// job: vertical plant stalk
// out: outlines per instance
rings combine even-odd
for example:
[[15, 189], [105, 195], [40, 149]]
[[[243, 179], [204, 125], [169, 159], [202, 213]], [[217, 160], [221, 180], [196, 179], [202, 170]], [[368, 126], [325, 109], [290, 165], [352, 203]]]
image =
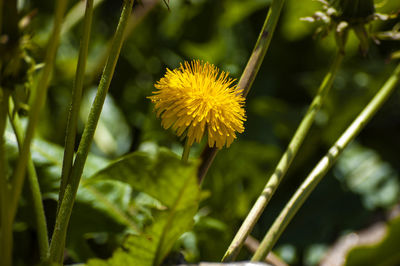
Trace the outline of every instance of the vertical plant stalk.
[[0, 34], [2, 33], [2, 29], [3, 15], [3, 0], [0, 0]]
[[400, 63], [391, 76], [364, 109], [329, 150], [326, 155], [322, 158], [295, 193], [274, 222], [267, 233], [253, 257], [251, 261], [262, 261], [270, 251], [286, 227], [305, 201], [318, 184], [326, 174], [330, 168], [335, 162], [342, 152], [354, 138], [355, 138], [368, 122], [381, 107], [394, 90], [400, 79]]
[[[245, 68], [238, 83], [238, 90], [246, 97], [249, 92], [262, 63], [270, 44], [285, 0], [273, 0], [262, 28], [254, 48]], [[207, 145], [202, 154], [202, 161], [199, 167], [198, 173], [198, 177], [199, 183], [203, 183], [202, 182], [218, 151], [217, 147], [210, 148]]]
[[[6, 88], [2, 86], [3, 77], [1, 75], [0, 80], [0, 194], [0, 202], [1, 214], [0, 221], [1, 225], [0, 230], [0, 264], [7, 266], [12, 266], [13, 230], [12, 208], [9, 204], [10, 196], [11, 192], [8, 177], [8, 162], [6, 156], [4, 135], [7, 122], [8, 103], [8, 99], [10, 95], [10, 88]], [[17, 15], [17, 0], [8, 0], [6, 1], [0, 0], [0, 35], [6, 37], [8, 47], [14, 47], [18, 46], [19, 32], [17, 25], [18, 16]], [[3, 73], [3, 60], [7, 60], [2, 53], [0, 61], [0, 72]], [[7, 50], [2, 52], [7, 54]]]
[[255, 225], [287, 171], [305, 138], [314, 121], [316, 115], [322, 105], [327, 94], [333, 83], [334, 79], [344, 57], [344, 52], [339, 48], [329, 71], [324, 78], [322, 83], [307, 112], [296, 131], [289, 144], [285, 152], [282, 156], [272, 175], [268, 180], [262, 192], [258, 198], [238, 231], [224, 256], [223, 261], [230, 261], [234, 260], [244, 243], [247, 237], [251, 232]]
[[[48, 253], [49, 247], [48, 237], [48, 233], [45, 214], [44, 211], [41, 193], [37, 175], [32, 159], [29, 156], [27, 169], [28, 173], [28, 179], [29, 189], [31, 193], [32, 197], [36, 223], [38, 238], [39, 249], [40, 257], [41, 261], [44, 261]], [[20, 121], [17, 113], [12, 112], [14, 106], [10, 98], [9, 120], [14, 131], [17, 141], [19, 149], [21, 150], [23, 141], [23, 128]]]
[[83, 25], [83, 32], [78, 59], [77, 68], [72, 93], [72, 99], [68, 119], [66, 133], [65, 145], [63, 163], [62, 167], [61, 182], [59, 193], [59, 198], [57, 210], [59, 210], [64, 195], [65, 189], [72, 165], [76, 138], [76, 132], [77, 124], [81, 102], [84, 79], [88, 52], [89, 41], [90, 37], [93, 13], [93, 0], [86, 0], [86, 7]]
[[122, 46], [124, 33], [131, 10], [132, 10], [133, 0], [124, 0], [123, 8], [121, 14], [110, 51], [108, 59], [105, 65], [96, 96], [93, 103], [89, 114], [88, 121], [85, 127], [81, 141], [79, 145], [73, 167], [72, 167], [70, 176], [66, 185], [65, 192], [56, 220], [55, 228], [54, 229], [50, 246], [49, 259], [51, 262], [62, 263], [63, 251], [65, 243], [66, 233], [75, 198], [83, 170], [91, 145], [95, 131], [102, 109], [115, 68], [120, 52]]
[[5, 145], [4, 136], [6, 125], [7, 120], [8, 104], [9, 93], [5, 89], [0, 87], [0, 194], [1, 222], [0, 233], [0, 256], [2, 264], [3, 265], [7, 266], [11, 265], [12, 257], [12, 224], [9, 213], [9, 206], [8, 201], [10, 192], [9, 189], [9, 184], [7, 178], [7, 161], [5, 151]]
[[186, 163], [187, 162], [188, 162], [190, 151], [191, 146], [189, 144], [188, 138], [186, 138], [186, 139], [182, 155], [182, 161]]
[[49, 42], [45, 59], [45, 65], [38, 82], [33, 101], [29, 114], [29, 120], [24, 140], [14, 172], [12, 180], [12, 188], [10, 208], [10, 215], [12, 220], [14, 219], [18, 204], [24, 180], [30, 154], [30, 146], [39, 117], [41, 111], [45, 102], [50, 76], [53, 66], [58, 45], [61, 26], [66, 8], [67, 0], [58, 0], [56, 5], [56, 9], [53, 30]]

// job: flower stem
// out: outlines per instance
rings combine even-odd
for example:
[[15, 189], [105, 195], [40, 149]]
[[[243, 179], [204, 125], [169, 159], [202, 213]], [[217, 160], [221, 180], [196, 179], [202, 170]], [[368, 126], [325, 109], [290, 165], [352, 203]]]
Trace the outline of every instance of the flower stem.
[[12, 223], [10, 219], [9, 210], [9, 206], [8, 201], [10, 192], [9, 189], [9, 183], [7, 179], [7, 162], [5, 150], [5, 145], [4, 136], [6, 125], [7, 120], [8, 104], [9, 93], [5, 88], [0, 88], [0, 201], [1, 217], [0, 224], [1, 222], [0, 233], [0, 256], [2, 265], [6, 266], [10, 266], [12, 261]]
[[191, 145], [189, 145], [189, 142], [187, 137], [186, 139], [182, 155], [182, 161], [186, 163], [187, 162], [188, 162], [190, 151]]
[[0, 0], [0, 35], [2, 31], [3, 13], [3, 0]]
[[38, 82], [33, 101], [29, 114], [29, 120], [23, 143], [12, 179], [12, 189], [10, 205], [10, 213], [11, 219], [13, 222], [17, 208], [20, 195], [22, 189], [30, 153], [30, 146], [39, 117], [40, 113], [45, 102], [51, 71], [52, 70], [58, 45], [59, 38], [59, 34], [63, 18], [66, 8], [67, 0], [58, 0], [56, 5], [56, 9], [53, 29], [49, 42], [46, 55], [44, 68]]
[[286, 227], [305, 201], [335, 162], [338, 157], [347, 146], [358, 134], [381, 107], [396, 87], [400, 80], [400, 63], [391, 76], [370, 102], [347, 129], [319, 162], [311, 172], [287, 204], [270, 228], [253, 257], [251, 261], [262, 261], [270, 251]]
[[[254, 48], [245, 68], [238, 83], [238, 91], [239, 89], [245, 98], [249, 92], [262, 63], [270, 44], [279, 18], [284, 2], [284, 0], [273, 0], [262, 28]], [[207, 173], [209, 168], [213, 161], [218, 151], [218, 148], [210, 148], [207, 145], [202, 154], [202, 161], [199, 167], [198, 172], [198, 178], [200, 184]]]
[[341, 64], [344, 54], [341, 50], [338, 50], [336, 54], [335, 58], [329, 71], [324, 78], [321, 84], [317, 94], [314, 98], [307, 112], [296, 131], [285, 152], [282, 156], [275, 170], [272, 175], [268, 180], [263, 190], [236, 234], [224, 256], [223, 261], [230, 261], [235, 259], [248, 235], [250, 234], [255, 225], [287, 171], [298, 151], [313, 122], [318, 111], [322, 105], [325, 97], [332, 85], [337, 72]]
[[[38, 178], [36, 172], [33, 162], [31, 158], [29, 158], [27, 167], [28, 173], [28, 181], [30, 191], [32, 195], [33, 204], [36, 222], [38, 237], [39, 250], [40, 256], [41, 261], [44, 261], [47, 255], [49, 247], [47, 226], [44, 211]], [[9, 118], [10, 122], [15, 134], [17, 141], [19, 149], [21, 150], [23, 141], [23, 129], [17, 113], [12, 114], [13, 107], [13, 103], [10, 98]]]
[[121, 14], [110, 51], [108, 59], [105, 65], [96, 96], [93, 103], [89, 114], [88, 121], [85, 127], [81, 141], [79, 145], [75, 160], [72, 168], [71, 173], [65, 188], [65, 193], [58, 212], [50, 246], [49, 259], [51, 262], [60, 263], [62, 262], [66, 233], [75, 198], [83, 170], [91, 145], [95, 131], [102, 109], [115, 68], [119, 56], [123, 41], [123, 37], [127, 22], [132, 9], [133, 0], [124, 0], [123, 8]]
[[248, 94], [259, 70], [263, 60], [271, 42], [275, 28], [279, 19], [282, 8], [283, 8], [284, 0], [273, 0], [270, 8], [259, 36], [252, 53], [248, 61], [244, 71], [239, 81], [238, 86], [239, 90], [242, 90], [242, 94], [246, 97]]
[[58, 210], [59, 210], [65, 191], [65, 189], [72, 165], [73, 160], [76, 135], [76, 131], [79, 112], [82, 96], [82, 92], [87, 58], [93, 12], [93, 0], [87, 0], [84, 20], [83, 25], [83, 31], [76, 72], [72, 93], [72, 98], [70, 110], [68, 117], [63, 163], [62, 167], [61, 182], [59, 193]]

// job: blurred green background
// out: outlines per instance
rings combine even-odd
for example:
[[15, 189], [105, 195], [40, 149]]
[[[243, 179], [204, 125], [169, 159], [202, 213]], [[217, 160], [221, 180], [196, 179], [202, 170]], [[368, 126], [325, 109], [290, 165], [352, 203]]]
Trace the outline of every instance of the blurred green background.
[[[335, 42], [331, 35], [323, 39], [313, 37], [317, 26], [299, 19], [310, 15], [322, 7], [319, 2], [309, 0], [305, 1], [287, 0], [271, 45], [246, 102], [247, 121], [245, 131], [231, 147], [220, 151], [203, 184], [203, 198], [193, 231], [185, 234], [177, 246], [189, 261], [219, 261], [285, 149], [330, 65], [335, 53]], [[129, 25], [129, 32], [120, 57], [97, 131], [92, 152], [96, 155], [88, 166], [87, 175], [122, 155], [138, 150], [150, 150], [159, 146], [168, 147], [178, 154], [182, 151], [181, 141], [169, 130], [163, 130], [152, 109], [152, 104], [147, 98], [154, 89], [153, 85], [165, 72], [166, 68], [176, 68], [183, 60], [201, 59], [214, 64], [238, 80], [250, 55], [266, 15], [270, 0], [171, 0], [168, 7], [163, 1], [143, 0], [136, 3]], [[400, 202], [400, 164], [398, 152], [400, 148], [400, 92], [398, 89], [346, 152], [313, 193], [284, 233], [274, 249], [290, 265], [316, 265], [328, 249], [341, 235], [365, 228], [378, 221], [385, 220], [387, 212]], [[252, 235], [260, 240], [283, 206], [318, 161], [389, 76], [395, 65], [390, 59], [391, 54], [400, 48], [399, 42], [383, 41], [378, 45], [372, 41], [367, 56], [363, 57], [359, 51], [357, 40], [352, 32], [346, 50], [346, 58], [330, 92], [328, 98], [287, 176], [266, 209]], [[71, 1], [64, 26], [47, 102], [40, 125], [36, 147], [33, 152], [41, 183], [49, 226], [53, 225], [56, 205], [59, 168], [52, 158], [60, 161], [69, 106], [79, 47], [84, 1]], [[84, 261], [92, 256], [108, 257], [127, 232], [126, 225], [95, 204], [99, 200], [89, 192], [81, 190], [70, 227], [75, 232], [68, 237], [69, 262]], [[95, 11], [79, 131], [80, 135], [98, 83], [110, 39], [117, 23], [122, 1], [97, 0]], [[31, 37], [29, 52], [38, 64], [42, 62], [52, 23], [54, 0], [21, 0], [18, 5], [23, 15], [32, 14], [31, 21], [24, 33]], [[22, 247], [16, 251], [21, 263], [35, 260], [37, 253], [34, 231], [29, 220], [29, 200], [24, 211], [19, 212], [15, 242]], [[130, 200], [131, 190], [123, 185], [114, 185], [111, 190], [99, 188], [116, 205], [129, 209], [137, 203]], [[400, 9], [400, 1], [379, 1], [378, 12], [393, 12]], [[372, 32], [390, 30], [400, 19], [373, 24]], [[197, 157], [206, 143], [193, 146], [191, 157]], [[248, 259], [250, 254], [245, 247], [239, 258]]]

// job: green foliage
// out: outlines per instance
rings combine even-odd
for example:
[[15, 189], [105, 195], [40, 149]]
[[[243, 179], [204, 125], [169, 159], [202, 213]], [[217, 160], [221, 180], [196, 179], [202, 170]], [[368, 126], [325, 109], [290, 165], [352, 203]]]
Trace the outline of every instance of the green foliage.
[[376, 243], [368, 245], [362, 245], [355, 247], [351, 249], [346, 258], [346, 263], [343, 265], [350, 266], [372, 265], [381, 266], [392, 266], [399, 265], [400, 261], [400, 220], [400, 216], [397, 216], [396, 218], [388, 222], [386, 229], [386, 233], [382, 240], [381, 240]]
[[[107, 97], [103, 107], [103, 112], [100, 117], [94, 137], [95, 146], [93, 149], [93, 153], [101, 154], [110, 157], [122, 156], [128, 152], [132, 142], [132, 133], [120, 109], [116, 104], [112, 96]], [[80, 116], [85, 123], [87, 119], [91, 105], [96, 93], [96, 89], [92, 88], [83, 96], [81, 109], [80, 110]], [[114, 122], [118, 120], [118, 124]]]
[[391, 166], [390, 164], [382, 160], [377, 153], [372, 150], [362, 146], [355, 142], [352, 146], [348, 147], [342, 156], [338, 161], [336, 168], [337, 170], [335, 173], [338, 179], [342, 179], [350, 190], [358, 194], [362, 195], [363, 203], [366, 208], [372, 209], [380, 207], [385, 207], [387, 208], [394, 205], [398, 201], [400, 193], [400, 187], [399, 178], [396, 172]]
[[[254, 45], [271, 0], [169, 0], [169, 10], [162, 1], [143, 0], [136, 4], [120, 59], [106, 101], [72, 214], [66, 246], [66, 263], [83, 263], [90, 259], [89, 265], [148, 265], [159, 264], [176, 245], [190, 262], [220, 260], [235, 232], [251, 207], [294, 132], [327, 69], [335, 47], [335, 38], [313, 39], [316, 26], [299, 19], [310, 16], [322, 6], [316, 1], [287, 0], [270, 48], [246, 102], [247, 118], [245, 131], [232, 146], [219, 152], [202, 186], [200, 209], [196, 211], [200, 195], [195, 176], [195, 165], [182, 165], [176, 156], [167, 151], [137, 152], [149, 143], [180, 153], [182, 144], [172, 132], [161, 127], [147, 98], [154, 89], [153, 85], [165, 72], [165, 68], [175, 68], [182, 60], [199, 59], [207, 60], [239, 79]], [[360, 136], [355, 146], [351, 147], [313, 194], [277, 244], [278, 251], [291, 247], [290, 265], [315, 265], [324, 252], [321, 248], [308, 252], [315, 247], [328, 247], [343, 233], [363, 228], [399, 201], [399, 172], [399, 95], [398, 91]], [[348, 125], [376, 91], [393, 67], [389, 59], [392, 52], [398, 50], [398, 44], [384, 39], [379, 46], [371, 42], [368, 57], [360, 57], [357, 39], [350, 33], [345, 62], [323, 107], [317, 116], [317, 120], [288, 173], [252, 234], [260, 239], [283, 205], [326, 150]], [[42, 113], [31, 150], [42, 192], [49, 232], [54, 224], [55, 208], [59, 187], [67, 113], [82, 31], [83, 1], [71, 1], [64, 25], [45, 109]], [[31, 87], [43, 61], [52, 23], [54, 1], [48, 0], [18, 1], [18, 16], [6, 12], [11, 19], [7, 23], [15, 28], [23, 15], [28, 20], [23, 29], [13, 30], [3, 22], [3, 27], [20, 39], [16, 50], [2, 49], [1, 59], [14, 58], [19, 65], [13, 76], [3, 74], [3, 82], [18, 84], [13, 93], [21, 116], [29, 112], [27, 99], [33, 92]], [[92, 93], [91, 89], [97, 85], [122, 1], [95, 0], [93, 31], [90, 41], [88, 65], [85, 81], [85, 95], [77, 135], [80, 139]], [[16, 265], [32, 264], [38, 261], [36, 238], [31, 201], [25, 187], [14, 228]], [[370, 252], [380, 258], [387, 251], [394, 251], [398, 244], [393, 238], [391, 244], [351, 252], [348, 261], [360, 262]], [[6, 133], [6, 155], [11, 170], [18, 155], [14, 134], [9, 129]], [[400, 1], [375, 1], [379, 13], [395, 12], [400, 9]], [[371, 32], [391, 29], [400, 19], [375, 24]], [[191, 157], [199, 157], [203, 145], [194, 145]], [[248, 259], [249, 255], [244, 248], [240, 258]], [[119, 160], [109, 166], [110, 158]], [[396, 235], [396, 228], [389, 232]], [[2, 65], [2, 73], [7, 69]]]
[[123, 245], [123, 249], [118, 249], [108, 261], [101, 261], [97, 259], [90, 260], [87, 265], [121, 265], [127, 263], [131, 265], [159, 265], [171, 249], [178, 238], [192, 227], [193, 223], [193, 218], [197, 210], [199, 198], [199, 187], [197, 183], [196, 172], [196, 164], [184, 164], [177, 156], [166, 150], [161, 149], [158, 153], [152, 156], [142, 152], [138, 152], [127, 156], [94, 175], [90, 180], [93, 182], [100, 180], [118, 180], [129, 184], [135, 189], [151, 196], [162, 204], [161, 210], [156, 211], [151, 225], [145, 225], [143, 232], [134, 235], [128, 236]]
[[282, 29], [286, 37], [290, 40], [298, 40], [306, 37], [315, 32], [316, 26], [312, 25], [301, 20], [302, 17], [306, 17], [311, 15], [321, 7], [321, 3], [314, 1], [288, 1], [286, 5], [286, 13], [287, 19], [282, 21]]

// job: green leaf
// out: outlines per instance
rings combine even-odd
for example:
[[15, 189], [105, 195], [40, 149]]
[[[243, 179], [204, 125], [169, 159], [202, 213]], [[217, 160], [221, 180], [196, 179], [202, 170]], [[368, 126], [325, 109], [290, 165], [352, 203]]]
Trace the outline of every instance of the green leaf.
[[[116, 181], [105, 180], [100, 182], [87, 182], [88, 178], [109, 164], [108, 160], [101, 157], [90, 154], [84, 169], [84, 177], [81, 181], [71, 219], [67, 242], [68, 254], [76, 261], [85, 261], [95, 255], [89, 242], [99, 242], [98, 239], [106, 239], [107, 245], [107, 251], [110, 255], [116, 245], [112, 246], [112, 239], [117, 238], [127, 230], [137, 232], [139, 223], [136, 218], [130, 215], [130, 209], [132, 188], [127, 184]], [[62, 147], [46, 141], [42, 139], [36, 138], [33, 143], [31, 149], [32, 157], [38, 173], [41, 191], [44, 199], [50, 202], [49, 199], [57, 200], [60, 181], [63, 153]], [[10, 127], [5, 134], [7, 151], [11, 164], [15, 161], [18, 155], [17, 141]], [[23, 222], [34, 228], [32, 221], [32, 207], [29, 200], [23, 200], [19, 209], [19, 223]], [[50, 207], [45, 210], [51, 216], [54, 210]]]
[[219, 19], [219, 23], [225, 27], [231, 27], [236, 24], [242, 21], [247, 17], [253, 14], [254, 12], [271, 4], [273, 2], [270, 0], [249, 0], [245, 1], [225, 1], [224, 11]]
[[103, 181], [90, 185], [82, 185], [79, 190], [70, 221], [70, 229], [68, 233], [67, 244], [68, 254], [76, 261], [84, 261], [97, 255], [96, 249], [89, 243], [94, 243], [103, 247], [102, 252], [112, 253], [112, 240], [123, 235], [128, 228], [133, 231], [137, 230], [136, 222], [128, 213], [131, 188], [127, 185], [120, 182]]
[[[95, 145], [92, 146], [91, 151], [97, 154], [102, 154], [115, 158], [128, 152], [132, 142], [132, 132], [120, 108], [116, 103], [112, 96], [109, 95], [106, 99], [103, 108], [93, 140]], [[87, 119], [91, 106], [96, 94], [97, 88], [92, 88], [82, 97], [82, 105], [80, 110], [80, 114], [82, 121], [87, 122]], [[118, 120], [118, 124], [114, 122]]]
[[108, 261], [102, 261], [98, 259], [90, 260], [87, 265], [122, 265], [126, 264], [133, 265], [160, 265], [165, 257], [169, 252], [178, 238], [192, 227], [193, 223], [193, 218], [197, 211], [200, 192], [196, 176], [196, 164], [191, 163], [189, 164], [182, 163], [176, 155], [169, 151], [160, 149], [158, 153], [154, 155], [150, 155], [143, 152], [136, 152], [109, 166], [92, 177], [91, 181], [112, 179], [124, 182], [130, 184], [134, 189], [147, 194], [157, 200], [164, 206], [164, 210], [157, 211], [154, 218], [154, 222], [145, 228], [141, 234], [137, 235], [131, 235], [126, 239], [122, 249], [118, 249]]
[[[62, 163], [63, 153], [63, 147], [40, 138], [34, 138], [31, 148], [32, 159], [36, 167], [52, 167], [56, 168], [51, 172], [54, 172], [54, 179], [59, 179], [61, 174]], [[108, 165], [111, 162], [106, 158], [90, 154], [88, 157], [83, 173], [83, 178], [88, 177], [92, 175], [96, 172]], [[8, 126], [5, 134], [5, 138], [6, 144], [8, 148], [13, 155], [11, 159], [17, 156], [18, 150], [17, 142], [14, 134], [10, 126]]]
[[386, 234], [384, 238], [380, 241], [378, 243], [358, 246], [350, 250], [347, 256], [346, 263], [345, 265], [349, 266], [362, 265], [369, 265], [392, 266], [399, 265], [400, 261], [400, 216], [397, 216], [396, 218], [388, 222], [386, 230]]

